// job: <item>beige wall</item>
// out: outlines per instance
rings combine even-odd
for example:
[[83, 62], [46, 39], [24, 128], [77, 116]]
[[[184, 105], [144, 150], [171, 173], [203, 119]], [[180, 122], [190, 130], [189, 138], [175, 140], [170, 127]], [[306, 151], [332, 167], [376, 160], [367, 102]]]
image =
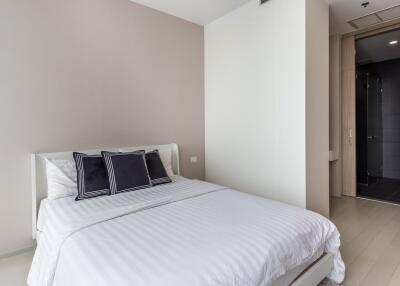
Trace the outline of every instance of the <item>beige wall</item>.
[[329, 7], [325, 1], [317, 0], [306, 0], [306, 167], [306, 202], [307, 208], [329, 217]]
[[[33, 152], [56, 151], [141, 144], [154, 144], [175, 142], [180, 145], [183, 175], [195, 178], [204, 178], [204, 109], [203, 28], [176, 18], [138, 5], [126, 0], [36, 0], [1, 0], [0, 5], [0, 131], [0, 148], [3, 152], [0, 167], [1, 196], [0, 205], [0, 254], [31, 246], [31, 216], [30, 166], [29, 155]], [[199, 163], [191, 165], [188, 161], [191, 155], [199, 156]]]
[[341, 46], [341, 35], [331, 35], [330, 38], [330, 150], [333, 150], [334, 160], [330, 164], [330, 196], [341, 196], [342, 190], [342, 175], [340, 155], [341, 153], [341, 118], [340, 85], [341, 71], [340, 64], [341, 60], [340, 56]]

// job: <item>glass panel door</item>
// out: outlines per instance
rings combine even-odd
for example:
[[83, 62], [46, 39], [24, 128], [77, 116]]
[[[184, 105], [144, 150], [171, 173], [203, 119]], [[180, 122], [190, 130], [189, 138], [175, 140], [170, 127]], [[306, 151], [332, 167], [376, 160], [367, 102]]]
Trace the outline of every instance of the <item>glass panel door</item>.
[[368, 156], [367, 145], [367, 136], [368, 110], [367, 106], [368, 96], [368, 78], [367, 73], [361, 70], [358, 70], [356, 80], [356, 123], [357, 129], [356, 127], [357, 135], [356, 133], [357, 146], [356, 150], [357, 154], [357, 182], [362, 185], [368, 185], [368, 169], [367, 160]]
[[367, 170], [368, 182], [369, 184], [374, 182], [383, 176], [383, 165], [382, 126], [382, 79], [377, 75], [369, 73], [366, 75], [367, 79]]

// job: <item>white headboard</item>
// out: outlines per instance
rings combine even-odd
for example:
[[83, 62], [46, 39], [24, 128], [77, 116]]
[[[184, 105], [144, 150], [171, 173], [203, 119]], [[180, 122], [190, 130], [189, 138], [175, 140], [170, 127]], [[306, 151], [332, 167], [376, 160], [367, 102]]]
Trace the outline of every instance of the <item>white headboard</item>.
[[[51, 159], [73, 159], [72, 152], [47, 153], [37, 154], [32, 154], [31, 159], [32, 181], [32, 236], [35, 240], [37, 229], [37, 218], [40, 202], [47, 197], [47, 185], [45, 161], [46, 158]], [[77, 150], [75, 151], [87, 154], [100, 154], [101, 151], [108, 151], [117, 152], [121, 150], [140, 150], [151, 151], [156, 149], [161, 150], [172, 150], [172, 167], [175, 174], [180, 175], [179, 158], [179, 150], [177, 144], [173, 143], [174, 144], [160, 145], [137, 146], [122, 148], [107, 148], [91, 150]]]

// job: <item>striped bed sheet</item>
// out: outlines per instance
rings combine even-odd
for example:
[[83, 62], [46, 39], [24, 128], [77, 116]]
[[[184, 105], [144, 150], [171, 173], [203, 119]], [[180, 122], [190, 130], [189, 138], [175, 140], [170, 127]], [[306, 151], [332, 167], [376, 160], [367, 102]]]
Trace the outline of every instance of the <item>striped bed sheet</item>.
[[330, 221], [315, 213], [302, 209], [205, 182], [175, 177], [172, 183], [138, 191], [77, 202], [71, 197], [46, 202], [45, 207], [41, 207], [38, 225], [40, 233], [37, 248], [28, 278], [28, 286], [86, 286], [90, 285], [103, 286], [142, 286], [220, 285], [233, 286], [269, 286], [290, 271], [309, 262], [322, 249], [327, 253], [334, 253], [334, 267], [328, 277], [338, 283], [343, 281], [345, 268], [339, 251], [340, 239], [337, 229]]

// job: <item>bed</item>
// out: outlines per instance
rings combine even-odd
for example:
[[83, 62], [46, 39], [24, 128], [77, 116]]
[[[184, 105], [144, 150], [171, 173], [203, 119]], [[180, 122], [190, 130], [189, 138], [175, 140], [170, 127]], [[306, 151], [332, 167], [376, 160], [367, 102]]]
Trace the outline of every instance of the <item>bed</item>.
[[[80, 286], [171, 285], [284, 286], [314, 286], [327, 277], [338, 283], [344, 280], [344, 265], [340, 255], [340, 238], [336, 227], [328, 220], [317, 214], [302, 209], [237, 191], [221, 186], [196, 180], [190, 180], [180, 176], [178, 147], [175, 143], [167, 145], [131, 147], [138, 150], [171, 149], [174, 175], [171, 183], [133, 192], [76, 202], [73, 196], [50, 201], [46, 197], [47, 192], [44, 165], [44, 158], [71, 158], [71, 152], [32, 155], [33, 235], [37, 240], [37, 248], [28, 279], [28, 286]], [[96, 154], [101, 150], [81, 151]], [[114, 151], [120, 149], [106, 149]]]

